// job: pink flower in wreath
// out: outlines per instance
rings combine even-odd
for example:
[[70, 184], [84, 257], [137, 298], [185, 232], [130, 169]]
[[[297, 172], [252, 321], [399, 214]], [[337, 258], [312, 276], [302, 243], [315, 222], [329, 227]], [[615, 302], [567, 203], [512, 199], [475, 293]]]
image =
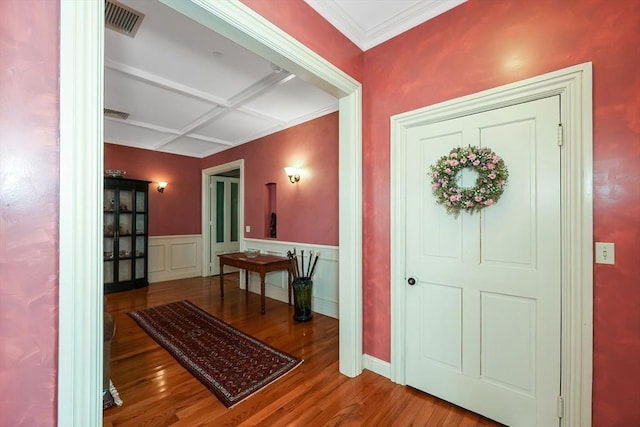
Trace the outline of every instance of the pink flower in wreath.
[[465, 164], [466, 164], [467, 160], [467, 158], [466, 157], [462, 157], [460, 160], [460, 163]]
[[492, 205], [495, 202], [491, 199], [488, 199], [482, 203], [486, 206]]
[[475, 160], [477, 156], [473, 153], [471, 153], [467, 156], [470, 161], [474, 161]]
[[468, 201], [465, 203], [465, 207], [470, 208], [468, 207], [473, 207], [474, 205], [474, 203], [470, 201]]
[[506, 181], [503, 180], [499, 181], [497, 185], [500, 187], [503, 187], [505, 183], [505, 182]]
[[436, 189], [440, 187], [440, 183], [436, 182], [437, 183], [433, 183], [432, 186], [433, 189]]
[[448, 174], [449, 175], [453, 174], [452, 173], [452, 170], [450, 168], [446, 168], [444, 172]]
[[496, 177], [496, 176], [495, 172], [490, 173], [488, 176], [490, 179], [495, 179]]
[[490, 170], [496, 169], [495, 168], [495, 164], [493, 163], [487, 163], [486, 168]]
[[482, 193], [486, 193], [487, 190], [485, 188], [481, 188], [480, 191]]
[[472, 164], [475, 166], [478, 166], [480, 163], [480, 161], [478, 160], [474, 160]]
[[451, 154], [450, 152], [450, 157], [455, 159], [456, 157], [457, 159], [457, 154], [456, 152], [452, 152]]
[[481, 198], [483, 197], [478, 195], [474, 197], [474, 198], [476, 202], [481, 202], [483, 198]]
[[498, 163], [501, 159], [499, 156], [495, 155], [494, 155], [492, 159], [492, 160], [494, 163]]
[[438, 178], [439, 177], [439, 173], [436, 171], [434, 171], [432, 175], [433, 175], [434, 178]]

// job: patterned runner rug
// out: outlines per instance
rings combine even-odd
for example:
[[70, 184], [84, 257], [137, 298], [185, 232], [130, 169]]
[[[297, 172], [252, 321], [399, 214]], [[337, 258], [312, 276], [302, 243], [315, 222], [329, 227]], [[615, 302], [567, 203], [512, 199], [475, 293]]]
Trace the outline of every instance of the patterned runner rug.
[[128, 313], [151, 337], [163, 347], [183, 366], [200, 381], [227, 407], [233, 406], [301, 364], [302, 360], [278, 350], [257, 339], [252, 337], [229, 325], [188, 301], [184, 300], [168, 304]]

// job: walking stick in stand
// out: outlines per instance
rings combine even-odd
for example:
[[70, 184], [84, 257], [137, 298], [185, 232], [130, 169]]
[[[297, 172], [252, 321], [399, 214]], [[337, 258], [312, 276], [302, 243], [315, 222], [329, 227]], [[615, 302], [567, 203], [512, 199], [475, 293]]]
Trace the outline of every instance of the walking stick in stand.
[[320, 254], [320, 252], [317, 252], [314, 261], [309, 274], [310, 279], [314, 274], [316, 267]]

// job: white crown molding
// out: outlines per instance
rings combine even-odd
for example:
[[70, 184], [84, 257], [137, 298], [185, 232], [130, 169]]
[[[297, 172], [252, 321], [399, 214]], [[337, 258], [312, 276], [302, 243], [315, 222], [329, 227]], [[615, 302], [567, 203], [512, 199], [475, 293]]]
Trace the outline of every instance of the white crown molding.
[[[417, 1], [408, 7], [394, 14], [388, 14], [386, 19], [368, 28], [364, 28], [359, 22], [361, 22], [358, 18], [353, 16], [341, 5], [345, 1], [333, 0], [303, 0], [308, 4], [362, 50], [365, 51], [382, 43], [467, 1], [465, 0], [431, 0]], [[394, 3], [394, 1], [378, 1], [369, 6], [384, 7], [385, 3]]]

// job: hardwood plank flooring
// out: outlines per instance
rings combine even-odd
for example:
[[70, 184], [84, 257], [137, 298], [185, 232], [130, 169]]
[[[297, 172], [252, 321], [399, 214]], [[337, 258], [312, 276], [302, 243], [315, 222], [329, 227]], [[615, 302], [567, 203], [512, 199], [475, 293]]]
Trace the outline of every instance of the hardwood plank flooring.
[[[238, 288], [238, 274], [225, 275], [225, 299], [220, 300], [219, 277], [185, 279], [152, 284], [147, 288], [107, 295], [107, 307], [117, 324], [111, 350], [111, 377], [124, 403], [122, 407], [114, 407], [103, 412], [105, 426], [334, 426], [439, 426], [464, 427], [501, 425], [478, 415], [411, 388], [395, 384], [385, 378], [367, 370], [355, 378], [348, 378], [338, 372], [338, 320], [315, 313], [311, 322], [300, 323], [293, 320], [293, 306], [267, 298], [265, 315], [260, 315], [260, 296], [250, 293], [247, 298], [244, 291]], [[186, 299], [226, 322], [275, 347], [304, 359], [302, 365], [229, 410], [222, 403], [154, 341], [126, 314], [130, 311], [154, 306]]]

